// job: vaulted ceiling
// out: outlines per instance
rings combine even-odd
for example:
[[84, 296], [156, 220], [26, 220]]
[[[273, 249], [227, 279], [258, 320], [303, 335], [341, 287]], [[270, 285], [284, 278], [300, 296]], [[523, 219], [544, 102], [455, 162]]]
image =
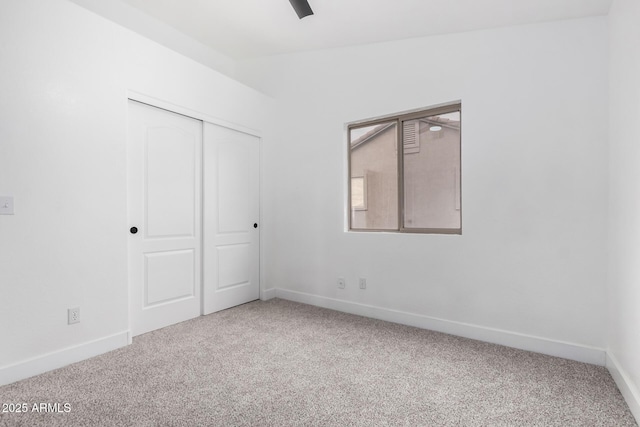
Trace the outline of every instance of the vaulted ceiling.
[[311, 50], [402, 39], [423, 36], [592, 16], [607, 14], [612, 0], [308, 0], [315, 14], [300, 20], [287, 0], [121, 0], [206, 45], [234, 59], [240, 59], [306, 50]]

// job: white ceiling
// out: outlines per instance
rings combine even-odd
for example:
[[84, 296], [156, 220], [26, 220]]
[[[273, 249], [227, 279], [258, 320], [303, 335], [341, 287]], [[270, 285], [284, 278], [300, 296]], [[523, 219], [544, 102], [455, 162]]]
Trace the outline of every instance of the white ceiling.
[[308, 0], [316, 15], [299, 20], [288, 0], [122, 0], [126, 3], [148, 14], [206, 45], [234, 59], [240, 59], [306, 50], [311, 50], [402, 39], [414, 37], [582, 17], [607, 14], [612, 0]]

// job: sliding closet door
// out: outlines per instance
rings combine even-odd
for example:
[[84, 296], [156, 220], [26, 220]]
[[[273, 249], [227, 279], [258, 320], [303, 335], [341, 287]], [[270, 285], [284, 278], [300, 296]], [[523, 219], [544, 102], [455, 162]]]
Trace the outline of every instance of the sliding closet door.
[[201, 311], [201, 181], [202, 122], [194, 119], [129, 100], [128, 155], [128, 189], [129, 229], [122, 231], [128, 233], [129, 245], [129, 265], [131, 329], [134, 336], [198, 316]]
[[207, 314], [258, 299], [259, 295], [259, 159], [260, 141], [257, 137], [205, 122], [204, 129], [203, 165], [204, 173], [203, 202], [204, 250], [203, 263], [204, 279], [203, 312]]

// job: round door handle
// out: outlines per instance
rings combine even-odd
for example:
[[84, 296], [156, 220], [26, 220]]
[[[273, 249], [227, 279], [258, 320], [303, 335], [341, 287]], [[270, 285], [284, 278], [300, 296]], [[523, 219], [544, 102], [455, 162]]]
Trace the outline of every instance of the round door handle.
[[130, 229], [130, 233], [132, 234], [136, 234], [138, 232], [138, 228], [136, 227], [131, 227]]
[[258, 224], [256, 223], [254, 223], [253, 227], [256, 228], [258, 227]]

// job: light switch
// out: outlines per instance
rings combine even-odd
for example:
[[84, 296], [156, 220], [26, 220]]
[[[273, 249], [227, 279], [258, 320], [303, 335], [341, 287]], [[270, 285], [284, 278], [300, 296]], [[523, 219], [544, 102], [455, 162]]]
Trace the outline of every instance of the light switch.
[[0, 215], [13, 215], [14, 213], [14, 201], [13, 197], [10, 197], [0, 196]]

